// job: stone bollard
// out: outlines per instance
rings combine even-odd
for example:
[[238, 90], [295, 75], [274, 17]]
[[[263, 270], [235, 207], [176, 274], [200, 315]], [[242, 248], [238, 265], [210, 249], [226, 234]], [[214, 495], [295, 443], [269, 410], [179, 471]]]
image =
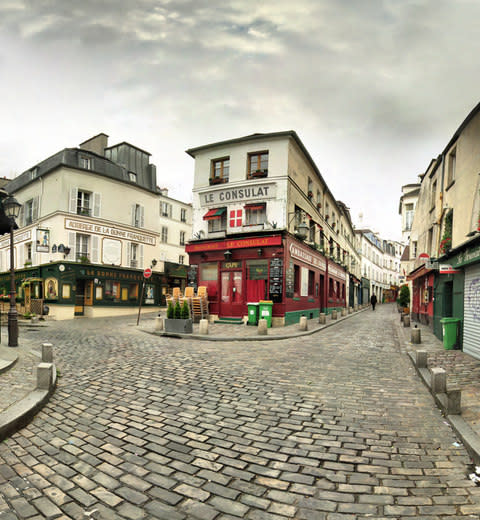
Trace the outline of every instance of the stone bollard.
[[333, 320], [337, 320], [337, 311], [335, 310], [333, 310], [331, 314], [331, 319]]
[[423, 350], [419, 350], [417, 351], [416, 352], [416, 364], [417, 368], [427, 368], [427, 362], [428, 358], [427, 351]]
[[440, 367], [435, 367], [431, 369], [431, 390], [433, 394], [442, 393], [446, 393], [446, 373], [444, 369]]
[[40, 363], [37, 368], [37, 383], [36, 388], [39, 390], [49, 390], [52, 384], [53, 368], [53, 363]]
[[208, 335], [208, 320], [206, 319], [201, 319], [199, 322], [199, 334], [202, 335]]
[[357, 312], [358, 312], [359, 308], [359, 306], [357, 305], [354, 306], [354, 311]]
[[404, 328], [405, 327], [410, 327], [410, 317], [409, 315], [405, 315], [403, 321]]
[[164, 330], [164, 318], [159, 316], [158, 315], [155, 319], [155, 331], [160, 331]]
[[415, 326], [416, 327], [411, 330], [411, 343], [416, 344], [420, 344], [421, 342], [421, 331]]
[[447, 398], [446, 411], [447, 415], [461, 415], [461, 390], [452, 390], [447, 392]]
[[262, 319], [259, 320], [258, 325], [258, 334], [261, 335], [268, 335], [267, 320], [262, 318]]
[[349, 307], [348, 310], [348, 314], [352, 314], [353, 312], [353, 307]]
[[326, 324], [326, 314], [324, 313], [320, 313], [319, 318], [318, 320], [319, 324], [324, 324], [322, 325]]
[[42, 356], [41, 358], [43, 363], [53, 363], [53, 345], [50, 343], [43, 343], [42, 346]]
[[303, 316], [300, 317], [299, 326], [299, 330], [303, 331], [307, 331], [308, 329], [307, 317]]
[[344, 317], [347, 315], [347, 310], [346, 308], [342, 308], [341, 311], [341, 316]]

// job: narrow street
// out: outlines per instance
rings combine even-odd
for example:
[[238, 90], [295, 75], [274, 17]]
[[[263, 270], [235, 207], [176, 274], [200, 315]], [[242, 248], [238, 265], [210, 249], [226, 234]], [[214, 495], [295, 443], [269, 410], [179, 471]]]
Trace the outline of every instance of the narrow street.
[[52, 342], [60, 375], [58, 387], [51, 401], [28, 426], [0, 445], [0, 520], [53, 518], [100, 519], [230, 520], [238, 517], [253, 520], [351, 520], [359, 518], [431, 519], [480, 518], [480, 490], [468, 478], [470, 459], [448, 426], [399, 345], [395, 330], [398, 314], [392, 305], [380, 305], [311, 336], [279, 341], [237, 342], [190, 341], [157, 337], [135, 327], [136, 317], [52, 322], [40, 330], [21, 330], [28, 340]]

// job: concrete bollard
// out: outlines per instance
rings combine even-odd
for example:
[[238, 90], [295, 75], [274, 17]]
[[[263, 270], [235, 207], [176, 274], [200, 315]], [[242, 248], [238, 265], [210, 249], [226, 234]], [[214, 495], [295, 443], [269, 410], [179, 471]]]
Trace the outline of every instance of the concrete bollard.
[[411, 331], [411, 343], [416, 344], [420, 344], [421, 342], [421, 330], [415, 327]]
[[37, 367], [37, 383], [36, 388], [39, 390], [49, 390], [52, 384], [53, 376], [53, 363], [40, 363]]
[[201, 319], [199, 322], [199, 334], [202, 335], [208, 335], [208, 320], [206, 319]]
[[348, 314], [352, 314], [353, 312], [353, 307], [349, 307], [348, 310]]
[[359, 308], [359, 306], [357, 305], [354, 306], [354, 311], [357, 312], [358, 312]]
[[337, 311], [335, 310], [334, 309], [331, 313], [331, 319], [333, 320], [337, 320]]
[[164, 318], [159, 316], [158, 315], [155, 319], [155, 331], [160, 331], [164, 330]]
[[326, 324], [326, 314], [324, 313], [320, 313], [319, 318], [318, 320], [319, 324]]
[[461, 415], [461, 390], [452, 390], [447, 393], [447, 400], [446, 411], [447, 415]]
[[42, 356], [41, 358], [43, 363], [53, 363], [53, 345], [50, 343], [43, 343], [42, 346]]
[[347, 310], [346, 308], [342, 308], [341, 311], [341, 316], [344, 317], [347, 315]]
[[444, 369], [440, 367], [435, 367], [431, 369], [431, 390], [433, 394], [442, 393], [446, 393], [446, 373]]
[[262, 318], [262, 319], [259, 320], [258, 325], [258, 334], [261, 335], [268, 335], [267, 320]]
[[404, 328], [405, 327], [410, 327], [410, 317], [409, 315], [405, 315], [403, 321]]
[[299, 330], [303, 331], [307, 331], [308, 329], [307, 317], [303, 316], [300, 317], [299, 326]]
[[427, 351], [423, 350], [419, 350], [417, 351], [416, 352], [416, 364], [417, 368], [427, 368], [427, 362], [428, 358]]

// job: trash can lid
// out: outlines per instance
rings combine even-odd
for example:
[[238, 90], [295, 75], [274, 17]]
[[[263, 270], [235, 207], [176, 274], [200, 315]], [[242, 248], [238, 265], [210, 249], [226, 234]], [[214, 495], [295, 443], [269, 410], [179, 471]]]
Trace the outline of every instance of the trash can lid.
[[258, 303], [265, 304], [273, 304], [273, 301], [269, 300], [260, 300], [260, 302]]
[[252, 305], [250, 306], [259, 305], [259, 303], [257, 302], [247, 302], [247, 305]]
[[461, 321], [461, 319], [459, 318], [449, 317], [445, 317], [440, 319], [440, 323], [456, 323]]

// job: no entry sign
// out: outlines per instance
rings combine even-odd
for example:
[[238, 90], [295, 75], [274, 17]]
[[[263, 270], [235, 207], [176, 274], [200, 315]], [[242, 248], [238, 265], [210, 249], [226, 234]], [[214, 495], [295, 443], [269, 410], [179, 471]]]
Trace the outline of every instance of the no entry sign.
[[149, 278], [152, 276], [152, 269], [150, 268], [146, 268], [144, 271], [143, 276], [144, 274], [144, 278], [148, 279]]

